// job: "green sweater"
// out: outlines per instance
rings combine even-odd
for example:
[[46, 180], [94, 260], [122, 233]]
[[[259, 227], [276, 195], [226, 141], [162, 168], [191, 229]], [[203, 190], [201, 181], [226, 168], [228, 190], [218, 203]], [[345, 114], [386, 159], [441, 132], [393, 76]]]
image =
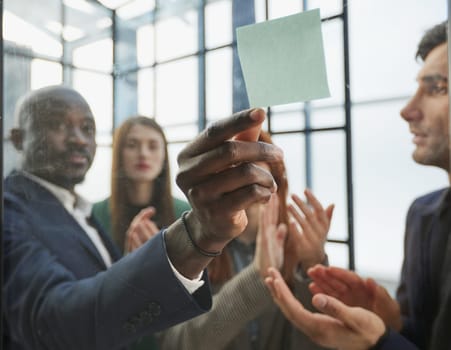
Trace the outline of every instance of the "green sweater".
[[[92, 214], [102, 226], [105, 231], [111, 235], [112, 235], [112, 225], [110, 205], [110, 199], [109, 197], [101, 201], [94, 203], [92, 210]], [[190, 205], [186, 201], [173, 197], [175, 216], [176, 219], [180, 218], [183, 212], [191, 209]]]
[[[92, 210], [92, 215], [99, 223], [108, 234], [112, 235], [112, 227], [111, 212], [109, 203], [111, 198], [106, 198], [105, 200], [95, 203]], [[131, 350], [154, 350], [158, 349], [158, 347], [154, 336], [150, 335], [149, 336], [145, 336], [131, 346]], [[180, 199], [173, 197], [175, 216], [177, 218], [181, 217], [183, 212], [191, 209], [190, 205], [186, 202]]]

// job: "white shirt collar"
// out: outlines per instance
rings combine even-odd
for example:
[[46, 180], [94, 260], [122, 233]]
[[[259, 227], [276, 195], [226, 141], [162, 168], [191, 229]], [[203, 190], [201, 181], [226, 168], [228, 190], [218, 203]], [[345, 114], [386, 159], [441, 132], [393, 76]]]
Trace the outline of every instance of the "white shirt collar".
[[92, 204], [78, 194], [73, 193], [66, 189], [25, 171], [21, 171], [24, 175], [45, 188], [55, 196], [70, 213], [73, 213], [75, 209], [81, 211], [86, 217], [90, 217], [92, 209]]

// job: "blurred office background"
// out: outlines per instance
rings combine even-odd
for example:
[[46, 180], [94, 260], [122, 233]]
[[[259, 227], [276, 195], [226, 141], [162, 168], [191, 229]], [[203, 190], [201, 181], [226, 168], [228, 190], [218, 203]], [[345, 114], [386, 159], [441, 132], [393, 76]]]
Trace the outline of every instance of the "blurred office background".
[[[354, 268], [361, 274], [375, 277], [393, 291], [398, 279], [403, 255], [404, 222], [408, 206], [415, 197], [448, 184], [445, 172], [415, 164], [411, 158], [413, 146], [407, 125], [399, 116], [399, 111], [416, 88], [415, 78], [420, 65], [414, 58], [417, 44], [425, 30], [446, 18], [447, 9], [445, 0], [205, 0], [3, 0], [4, 90], [3, 112], [4, 120], [4, 176], [16, 163], [17, 157], [7, 137], [13, 122], [13, 111], [18, 97], [31, 89], [60, 83], [69, 84], [82, 93], [90, 104], [96, 119], [98, 148], [95, 161], [85, 181], [77, 190], [93, 202], [109, 195], [112, 131], [127, 117], [137, 113], [155, 117], [165, 128], [170, 144], [170, 155], [173, 178], [177, 170], [176, 155], [196, 134], [212, 121], [249, 106], [236, 52], [235, 29], [240, 26], [288, 15], [320, 7], [327, 68], [331, 98], [270, 108], [265, 128], [271, 132], [276, 143], [284, 149], [291, 191], [300, 194], [309, 186], [324, 204], [335, 203], [336, 207], [328, 243], [330, 264]], [[175, 195], [183, 198], [181, 191], [174, 185]]]

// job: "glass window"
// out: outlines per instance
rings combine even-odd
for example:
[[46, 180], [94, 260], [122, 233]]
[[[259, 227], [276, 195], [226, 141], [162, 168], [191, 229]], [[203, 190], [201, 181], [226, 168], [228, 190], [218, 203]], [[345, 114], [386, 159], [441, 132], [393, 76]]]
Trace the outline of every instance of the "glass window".
[[207, 48], [212, 48], [223, 45], [232, 43], [232, 0], [224, 0], [222, 1], [209, 2], [205, 7], [205, 42]]
[[[392, 279], [397, 279], [401, 266], [403, 254], [404, 225], [408, 208], [414, 198], [433, 190], [444, 187], [448, 185], [446, 173], [438, 168], [421, 166], [415, 163], [412, 159], [411, 154], [413, 150], [412, 136], [409, 132], [407, 123], [399, 116], [399, 112], [406, 101], [358, 106], [353, 107], [353, 161], [355, 202], [355, 240], [356, 266], [361, 272], [375, 277], [382, 276]], [[384, 251], [384, 259], [380, 258], [380, 253]]]
[[332, 266], [336, 266], [344, 268], [349, 268], [349, 249], [347, 245], [338, 243], [328, 242], [326, 244], [326, 253], [328, 257], [329, 264]]
[[111, 76], [78, 70], [74, 70], [73, 81], [73, 87], [82, 94], [90, 106], [96, 121], [97, 135], [97, 143], [102, 144], [111, 143], [112, 121], [112, 80]]
[[312, 9], [319, 8], [320, 10], [321, 16], [322, 18], [331, 16], [339, 14], [342, 12], [342, 5], [343, 1], [341, 0], [330, 0], [326, 1], [320, 0], [307, 0], [308, 5], [308, 9]]
[[113, 49], [112, 40], [109, 38], [89, 43], [89, 44], [78, 47], [73, 50], [73, 63], [76, 67], [96, 70], [102, 72], [111, 72], [112, 68], [113, 58]]
[[154, 11], [155, 7], [155, 0], [134, 0], [126, 2], [123, 6], [118, 8], [116, 12], [119, 17], [123, 20], [131, 20], [131, 19], [145, 14]]
[[189, 57], [189, 58], [165, 64], [158, 65], [156, 69], [156, 117], [159, 123], [164, 126], [179, 123], [186, 123], [197, 122], [198, 114], [198, 69], [197, 65], [198, 61], [197, 57]]
[[268, 18], [273, 19], [298, 13], [303, 10], [302, 5], [302, 1], [298, 0], [268, 0]]
[[154, 48], [155, 44], [154, 35], [154, 25], [146, 25], [139, 28], [136, 33], [137, 47], [137, 61], [139, 66], [148, 66], [152, 65], [155, 61], [155, 53]]
[[231, 47], [227, 47], [225, 48], [207, 52], [206, 57], [206, 108], [207, 118], [211, 120], [222, 118], [231, 114], [233, 101], [232, 100], [232, 56], [233, 52]]
[[46, 11], [47, 19], [36, 18], [30, 14], [43, 12], [38, 8], [44, 5], [40, 2], [34, 2], [14, 1], [6, 1], [4, 7], [3, 32], [3, 36], [6, 41], [4, 49], [8, 49], [8, 41], [15, 43], [15, 47], [30, 50], [36, 54], [46, 55], [46, 56], [58, 58], [62, 56], [62, 45], [60, 41], [61, 29], [61, 25], [59, 20], [60, 8], [60, 4], [55, 1], [48, 1]]
[[112, 154], [111, 147], [106, 147], [98, 146], [97, 148], [95, 157], [92, 165], [90, 169], [87, 173], [84, 182], [76, 186], [76, 191], [82, 195], [83, 197], [92, 202], [96, 202], [104, 199], [110, 196], [111, 190], [111, 172]]
[[189, 124], [183, 124], [171, 126], [165, 126], [165, 132], [168, 142], [172, 142], [189, 141], [195, 137], [198, 133], [198, 127], [197, 123], [193, 123]]
[[330, 230], [328, 237], [332, 239], [347, 239], [348, 235], [347, 224], [347, 203], [346, 172], [345, 133], [342, 131], [329, 131], [325, 132], [316, 132], [311, 135], [312, 177], [312, 190], [315, 195], [325, 207], [332, 203], [336, 204]]
[[271, 132], [279, 132], [295, 130], [301, 130], [305, 128], [305, 120], [303, 111], [300, 107], [296, 109], [289, 109], [285, 111], [276, 113], [272, 108], [271, 111]]
[[[447, 13], [446, 2], [436, 2], [433, 7], [428, 0], [415, 1], [415, 7], [410, 0], [398, 0], [395, 7], [392, 0], [382, 0], [380, 1], [349, 1], [350, 39], [350, 58], [352, 67], [351, 78], [351, 93], [354, 101], [410, 95], [414, 90], [418, 66], [414, 58], [418, 42], [425, 30], [445, 19]], [[383, 25], [380, 24], [383, 17]]]
[[197, 12], [193, 10], [190, 10], [173, 17], [169, 17], [158, 21], [155, 26], [156, 34], [156, 57], [157, 61], [165, 61], [177, 57], [194, 53], [198, 50], [198, 37]]
[[317, 128], [338, 127], [343, 127], [345, 124], [345, 112], [344, 108], [336, 107], [335, 108], [313, 109], [312, 108], [310, 122], [312, 128]]
[[155, 113], [154, 108], [154, 69], [143, 69], [138, 71], [138, 77], [137, 75], [138, 83], [138, 113], [149, 116], [154, 116]]
[[46, 86], [53, 85], [57, 85], [62, 83], [62, 68], [61, 64], [44, 60], [38, 59], [33, 59], [31, 62], [31, 88], [32, 90]]
[[343, 40], [343, 22], [340, 20], [330, 20], [322, 23], [322, 29], [327, 76], [330, 93], [330, 97], [311, 101], [312, 106], [339, 105], [344, 105], [344, 63]]
[[273, 142], [283, 150], [284, 154], [284, 160], [287, 172], [287, 176], [289, 184], [289, 189], [290, 193], [302, 194], [306, 186], [305, 155], [305, 136], [302, 134], [288, 134], [284, 135], [272, 135]]

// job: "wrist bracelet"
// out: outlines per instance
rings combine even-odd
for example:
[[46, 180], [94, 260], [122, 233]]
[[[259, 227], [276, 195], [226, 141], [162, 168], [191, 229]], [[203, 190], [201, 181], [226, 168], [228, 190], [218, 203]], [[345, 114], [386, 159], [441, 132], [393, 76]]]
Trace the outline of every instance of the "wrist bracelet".
[[383, 344], [388, 337], [389, 337], [390, 333], [390, 328], [388, 327], [386, 327], [385, 331], [380, 337], [377, 341], [369, 350], [375, 350], [380, 349]]
[[188, 227], [186, 220], [186, 216], [189, 212], [190, 211], [186, 211], [182, 214], [181, 219], [184, 227], [190, 242], [197, 252], [204, 256], [209, 257], [216, 257], [222, 254], [222, 250], [214, 252], [210, 252], [203, 249], [198, 246], [195, 242]]

